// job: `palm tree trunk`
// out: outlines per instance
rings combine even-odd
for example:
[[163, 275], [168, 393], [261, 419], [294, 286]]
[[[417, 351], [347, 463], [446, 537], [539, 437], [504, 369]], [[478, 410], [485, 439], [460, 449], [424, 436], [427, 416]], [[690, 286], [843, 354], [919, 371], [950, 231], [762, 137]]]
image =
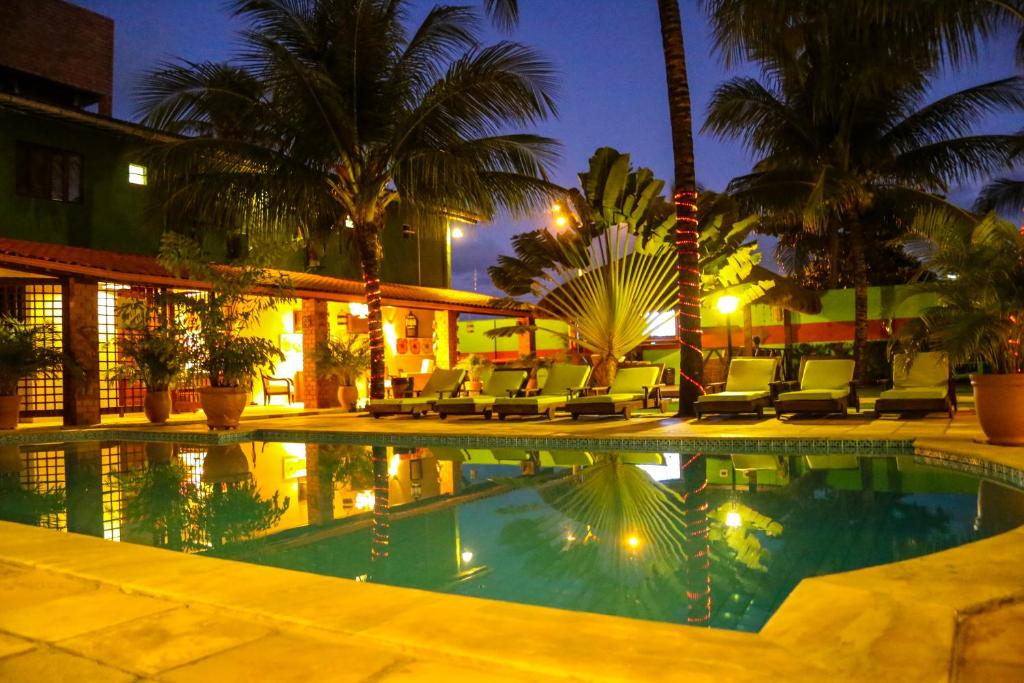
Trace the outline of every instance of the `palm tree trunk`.
[[375, 446], [372, 449], [372, 459], [374, 482], [374, 503], [372, 523], [371, 561], [377, 565], [374, 570], [374, 577], [379, 580], [384, 570], [383, 561], [389, 557], [390, 533], [390, 524], [388, 448]]
[[675, 182], [673, 198], [676, 209], [675, 239], [677, 255], [678, 295], [676, 310], [677, 330], [680, 346], [679, 416], [693, 416], [693, 405], [698, 396], [704, 393], [702, 382], [703, 358], [701, 346], [699, 247], [691, 108], [679, 4], [679, 0], [658, 0], [668, 91], [673, 149]]
[[370, 360], [370, 375], [369, 398], [382, 400], [385, 396], [385, 377], [386, 371], [382, 313], [381, 286], [379, 277], [380, 247], [380, 231], [374, 224], [356, 225], [356, 239], [364, 284], [364, 290], [368, 312], [368, 325]]
[[859, 223], [855, 223], [851, 226], [850, 237], [851, 254], [853, 261], [853, 270], [855, 290], [855, 304], [854, 357], [856, 364], [856, 378], [863, 381], [866, 368], [865, 355], [867, 339], [868, 315], [868, 297], [869, 283], [867, 271], [863, 230]]

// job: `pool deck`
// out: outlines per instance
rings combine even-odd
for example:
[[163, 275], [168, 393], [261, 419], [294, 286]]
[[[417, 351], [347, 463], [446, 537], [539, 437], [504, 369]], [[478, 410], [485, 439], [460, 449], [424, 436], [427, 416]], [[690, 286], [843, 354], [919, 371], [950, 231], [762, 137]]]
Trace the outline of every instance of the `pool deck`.
[[[351, 581], [178, 553], [0, 522], [0, 681], [251, 680], [449, 681], [456, 676], [468, 681], [631, 680], [1024, 680], [1024, 528], [950, 550], [899, 563], [803, 580], [759, 634], [704, 629], [507, 603]], [[678, 446], [707, 444], [722, 438], [734, 444], [799, 439], [809, 450], [878, 439], [911, 444], [918, 452], [1019, 473], [1024, 470], [1024, 448], [1001, 448], [978, 443], [981, 433], [973, 414], [964, 410], [953, 421], [938, 417], [914, 420], [850, 418], [777, 420], [711, 419], [698, 423], [644, 414], [628, 422], [616, 419], [487, 422], [480, 419], [373, 419], [334, 412], [248, 419], [233, 438], [277, 434], [442, 439], [456, 435], [484, 439], [634, 439]], [[59, 431], [43, 424], [17, 430], [20, 438], [125, 438], [124, 431], [146, 436], [212, 438], [202, 425], [179, 423], [156, 429], [122, 422], [87, 431]]]

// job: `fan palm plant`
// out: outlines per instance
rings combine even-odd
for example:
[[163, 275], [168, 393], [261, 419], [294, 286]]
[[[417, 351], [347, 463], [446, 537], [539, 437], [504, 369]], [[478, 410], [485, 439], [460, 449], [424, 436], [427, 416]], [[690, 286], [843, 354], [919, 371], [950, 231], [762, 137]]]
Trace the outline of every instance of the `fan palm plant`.
[[1016, 445], [1024, 444], [1024, 423], [1021, 419], [1021, 407], [1024, 403], [1024, 372], [1024, 237], [1013, 224], [992, 213], [979, 217], [964, 212], [958, 215], [934, 211], [920, 213], [911, 226], [909, 249], [922, 260], [929, 276], [912, 287], [911, 293], [931, 295], [935, 303], [922, 311], [920, 319], [903, 326], [899, 338], [913, 346], [925, 344], [944, 350], [955, 365], [981, 360], [994, 374], [972, 376], [976, 409], [983, 429], [993, 443]]
[[[661, 196], [665, 184], [647, 168], [631, 169], [629, 156], [604, 147], [592, 156], [588, 171], [580, 174], [581, 189], [567, 192], [570, 210], [565, 231], [557, 234], [545, 229], [519, 234], [512, 239], [516, 256], [499, 256], [498, 264], [488, 270], [495, 285], [511, 297], [533, 296], [539, 300], [533, 305], [535, 317], [563, 320], [574, 332], [564, 334], [567, 341], [576, 340], [597, 356], [594, 381], [604, 386], [611, 383], [619, 360], [649, 337], [660, 313], [671, 309], [676, 297], [676, 254], [671, 241], [676, 220], [672, 208]], [[706, 292], [727, 288], [746, 302], [762, 295], [771, 282], [747, 283], [745, 279], [759, 259], [755, 244], [745, 242], [756, 221], [738, 219], [727, 198], [707, 192], [702, 215], [706, 228], [701, 241], [702, 288]], [[527, 324], [489, 330], [488, 336], [509, 336], [536, 328]]]
[[402, 0], [232, 0], [233, 13], [247, 22], [238, 59], [230, 63], [170, 64], [149, 75], [141, 93], [146, 123], [187, 137], [158, 148], [154, 164], [169, 215], [228, 230], [245, 230], [253, 239], [268, 233], [312, 241], [334, 233], [349, 237], [361, 268], [368, 308], [371, 361], [371, 397], [383, 398], [385, 365], [381, 312], [380, 265], [385, 214], [399, 206], [408, 214], [429, 217], [448, 211], [490, 216], [499, 208], [520, 212], [547, 202], [546, 170], [557, 149], [552, 139], [507, 131], [532, 124], [554, 113], [552, 67], [532, 50], [510, 41], [482, 47], [477, 40], [475, 12], [463, 7], [435, 6], [411, 32], [406, 25], [409, 3]]
[[[851, 22], [850, 5], [871, 5], [867, 0], [849, 3], [815, 3], [781, 0], [762, 3], [722, 0], [713, 15], [720, 47], [738, 49], [762, 68], [763, 80], [736, 77], [718, 87], [711, 103], [705, 129], [719, 137], [742, 140], [759, 159], [751, 174], [734, 179], [728, 189], [744, 206], [761, 211], [765, 231], [831, 245], [820, 257], [836, 272], [848, 261], [855, 290], [855, 356], [862, 357], [867, 335], [867, 292], [870, 281], [868, 245], [874, 252], [882, 241], [900, 235], [918, 210], [929, 207], [958, 212], [941, 197], [952, 184], [984, 178], [1011, 163], [1020, 135], [974, 135], [973, 128], [987, 113], [1024, 109], [1024, 78], [1010, 77], [976, 86], [929, 102], [926, 98], [941, 57], [929, 42], [909, 43], [903, 20], [928, 21], [928, 15], [895, 13], [899, 21], [872, 15], [865, 26]], [[737, 21], [737, 15], [720, 9], [737, 6], [778, 15], [770, 26], [759, 26], [751, 37]], [[973, 47], [961, 45], [961, 53]], [[838, 257], [843, 249], [849, 258]]]

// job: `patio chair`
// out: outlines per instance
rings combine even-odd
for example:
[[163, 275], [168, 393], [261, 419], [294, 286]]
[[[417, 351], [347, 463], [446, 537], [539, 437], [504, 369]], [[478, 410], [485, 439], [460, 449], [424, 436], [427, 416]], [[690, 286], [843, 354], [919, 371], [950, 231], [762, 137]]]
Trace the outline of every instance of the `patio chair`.
[[589, 379], [591, 371], [590, 366], [567, 364], [555, 364], [550, 369], [542, 388], [530, 390], [523, 390], [519, 396], [498, 397], [493, 403], [492, 412], [502, 421], [509, 415], [521, 415], [528, 416], [545, 415], [550, 419], [554, 418], [555, 411], [564, 407], [569, 400], [581, 392]]
[[264, 406], [269, 405], [272, 396], [279, 395], [286, 396], [289, 404], [293, 403], [294, 393], [294, 384], [291, 378], [267, 376], [261, 373], [261, 377], [264, 397]]
[[957, 407], [956, 395], [947, 354], [939, 352], [922, 352], [912, 356], [905, 354], [897, 354], [893, 361], [893, 376], [889, 388], [881, 393], [875, 404], [874, 413], [878, 417], [883, 413], [916, 413], [945, 412], [950, 418], [954, 417]]
[[367, 410], [375, 418], [388, 415], [397, 415], [406, 414], [418, 419], [434, 407], [435, 402], [443, 398], [452, 396], [458, 393], [465, 379], [466, 371], [461, 369], [435, 369], [421, 391], [413, 392], [419, 395], [407, 398], [377, 399], [371, 400]]
[[704, 414], [735, 414], [754, 413], [759, 418], [763, 417], [764, 408], [771, 405], [771, 385], [778, 375], [779, 357], [765, 357], [745, 357], [732, 359], [729, 366], [726, 382], [710, 384], [706, 387], [709, 393], [698, 397], [694, 407], [696, 417], [699, 421]]
[[[854, 381], [855, 362], [851, 359], [832, 359], [812, 359], [801, 363], [799, 389], [780, 392], [775, 401], [775, 408], [777, 419], [787, 413], [822, 414], [840, 413], [846, 415], [851, 404], [860, 412], [860, 405]], [[778, 383], [791, 389], [793, 383]]]
[[595, 395], [583, 396], [571, 400], [566, 403], [565, 408], [571, 413], [573, 420], [578, 420], [581, 415], [611, 415], [620, 414], [626, 419], [630, 419], [633, 408], [646, 407], [650, 400], [654, 399], [656, 407], [661, 407], [660, 398], [657, 392], [660, 387], [661, 366], [649, 365], [620, 368], [617, 373], [610, 387], [592, 387], [591, 390], [601, 392]]
[[561, 467], [584, 466], [592, 465], [594, 461], [592, 456], [588, 453], [584, 451], [574, 450], [543, 450], [538, 452], [538, 460], [541, 467]]
[[519, 396], [529, 377], [529, 370], [524, 368], [495, 368], [482, 388], [480, 395], [451, 397], [438, 400], [435, 404], [434, 409], [442, 420], [449, 415], [470, 415], [481, 414], [487, 419], [491, 418], [493, 406], [497, 398]]

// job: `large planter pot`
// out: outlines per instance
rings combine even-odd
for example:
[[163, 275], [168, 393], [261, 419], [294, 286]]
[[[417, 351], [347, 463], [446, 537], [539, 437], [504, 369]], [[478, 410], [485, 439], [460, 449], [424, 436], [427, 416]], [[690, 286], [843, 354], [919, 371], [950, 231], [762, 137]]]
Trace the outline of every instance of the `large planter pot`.
[[351, 412], [355, 410], [359, 399], [359, 392], [357, 386], [351, 386], [343, 385], [338, 387], [337, 396], [339, 403], [343, 410]]
[[172, 403], [169, 389], [163, 390], [148, 390], [144, 398], [144, 413], [146, 417], [151, 423], [158, 424], [164, 424], [168, 419], [170, 414]]
[[18, 423], [20, 404], [20, 395], [12, 396], [0, 396], [0, 429], [15, 429]]
[[247, 481], [252, 478], [248, 460], [239, 444], [210, 446], [203, 463], [202, 481], [209, 484], [236, 483]]
[[201, 406], [206, 416], [208, 427], [213, 430], [222, 429], [233, 429], [238, 426], [239, 420], [249, 399], [249, 391], [243, 388], [231, 387], [201, 387], [199, 391]]
[[1015, 446], [1024, 445], [1024, 374], [992, 374], [990, 375], [972, 375], [971, 379], [977, 415], [983, 431], [991, 444]]

